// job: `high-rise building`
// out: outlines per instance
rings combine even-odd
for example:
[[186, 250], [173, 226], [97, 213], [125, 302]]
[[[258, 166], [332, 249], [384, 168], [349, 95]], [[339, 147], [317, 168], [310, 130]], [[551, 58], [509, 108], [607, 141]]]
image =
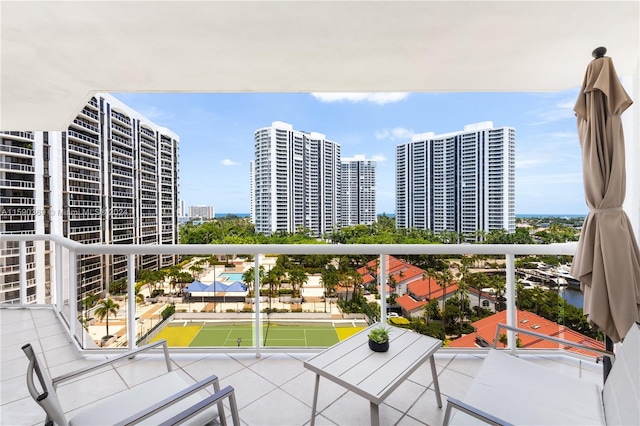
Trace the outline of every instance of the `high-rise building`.
[[436, 232], [447, 230], [466, 234], [468, 240], [476, 240], [477, 231], [489, 231], [495, 229], [504, 229], [508, 232], [515, 232], [515, 129], [508, 127], [494, 128], [492, 121], [465, 126], [463, 131], [438, 135], [427, 133], [414, 135], [411, 142], [398, 145], [396, 151], [396, 225], [400, 228], [430, 229]]
[[200, 205], [195, 206], [189, 206], [189, 217], [193, 219], [197, 218], [202, 219], [211, 219], [215, 218], [215, 208], [212, 206]]
[[376, 162], [372, 160], [366, 160], [364, 156], [356, 156], [352, 158], [345, 158], [341, 160], [340, 194], [340, 222], [342, 227], [351, 226], [361, 224], [373, 224], [376, 220]]
[[252, 164], [251, 203], [252, 220], [258, 233], [269, 234], [281, 231], [292, 232], [307, 230], [311, 235], [319, 236], [334, 229], [339, 226], [340, 146], [335, 142], [326, 139], [324, 134], [294, 130], [291, 124], [274, 121], [270, 127], [258, 129], [254, 134], [255, 144], [255, 159]]
[[[64, 236], [81, 243], [146, 244], [177, 244], [178, 172], [178, 135], [153, 123], [112, 96], [105, 94], [96, 94], [87, 103], [65, 132], [12, 132], [0, 134], [0, 193], [3, 199], [0, 214], [0, 233], [50, 233]], [[107, 289], [110, 282], [127, 275], [127, 255], [82, 255], [78, 272], [78, 296]], [[44, 243], [40, 246], [28, 247], [28, 255], [32, 261], [27, 272], [27, 301], [33, 301], [30, 296], [49, 294], [35, 290], [37, 286], [49, 286], [50, 278], [47, 259], [49, 247]], [[0, 272], [0, 302], [9, 303], [19, 301], [19, 273], [4, 267]], [[136, 260], [136, 269], [157, 269], [175, 264], [175, 255], [143, 255]], [[0, 265], [17, 265], [17, 245], [0, 241]]]

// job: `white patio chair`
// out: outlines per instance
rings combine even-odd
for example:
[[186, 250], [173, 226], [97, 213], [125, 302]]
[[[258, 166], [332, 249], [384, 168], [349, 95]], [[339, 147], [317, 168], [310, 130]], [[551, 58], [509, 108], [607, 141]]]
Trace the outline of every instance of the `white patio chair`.
[[[615, 361], [604, 386], [554, 371], [545, 367], [494, 349], [489, 352], [471, 386], [462, 400], [449, 397], [443, 425], [463, 425], [483, 423], [500, 425], [640, 425], [640, 323], [632, 325], [615, 357]], [[583, 349], [611, 357], [612, 353], [588, 346], [501, 324], [496, 331], [496, 343], [501, 328], [526, 334], [565, 345]]]
[[[234, 426], [240, 425], [234, 390], [230, 385], [221, 390], [217, 376], [213, 375], [194, 384], [187, 382], [178, 372], [172, 370], [166, 340], [161, 340], [88, 367], [51, 379], [39, 358], [30, 344], [23, 345], [22, 349], [29, 359], [27, 374], [27, 387], [32, 397], [44, 410], [46, 414], [45, 425], [71, 425], [123, 425], [136, 424], [169, 425], [185, 423], [194, 424], [211, 424], [218, 420], [222, 425], [226, 425], [223, 403], [224, 398], [228, 398]], [[67, 418], [56, 393], [56, 389], [59, 384], [82, 376], [125, 358], [132, 358], [139, 353], [163, 346], [167, 370], [164, 374], [126, 390], [94, 402], [75, 412], [71, 418]], [[209, 385], [213, 386], [213, 395], [204, 390]], [[36, 388], [39, 382], [40, 389]]]

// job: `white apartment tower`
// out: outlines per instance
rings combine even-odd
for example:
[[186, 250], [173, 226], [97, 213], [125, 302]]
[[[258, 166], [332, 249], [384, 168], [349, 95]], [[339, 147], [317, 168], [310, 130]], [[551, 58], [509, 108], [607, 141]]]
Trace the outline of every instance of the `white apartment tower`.
[[376, 162], [372, 160], [366, 160], [364, 156], [354, 156], [356, 157], [341, 159], [341, 166], [340, 191], [341, 196], [340, 211], [340, 222], [342, 227], [352, 226], [360, 224], [370, 225], [376, 221]]
[[189, 206], [189, 217], [192, 218], [211, 219], [215, 218], [215, 208], [212, 206], [200, 205], [195, 206]]
[[282, 231], [292, 233], [305, 228], [311, 235], [319, 236], [338, 227], [340, 163], [340, 147], [337, 143], [327, 140], [324, 134], [294, 130], [291, 124], [273, 121], [272, 126], [256, 130], [254, 135], [255, 143], [255, 157], [250, 172], [252, 177], [251, 188], [251, 216], [257, 233], [270, 234]]
[[[178, 191], [178, 136], [169, 130], [158, 126], [110, 95], [97, 93], [87, 103], [65, 132], [18, 132], [0, 133], [0, 192], [2, 199], [0, 210], [0, 233], [50, 233], [64, 236], [81, 243], [144, 244], [174, 244], [178, 242], [177, 223]], [[78, 275], [78, 297], [82, 298], [85, 293], [106, 290], [110, 282], [127, 275], [127, 256], [83, 255], [80, 259]], [[50, 280], [47, 244], [37, 243], [43, 246], [28, 247], [27, 302], [36, 294], [43, 295], [49, 292], [34, 291], [36, 286], [48, 287]], [[18, 289], [19, 275], [8, 267], [0, 271], [0, 303], [14, 303], [21, 300]], [[175, 255], [138, 256], [135, 269], [154, 269], [175, 265]], [[10, 243], [0, 242], [0, 265], [16, 265], [18, 251]]]
[[411, 142], [398, 145], [396, 151], [396, 225], [400, 228], [430, 229], [436, 232], [447, 230], [465, 234], [468, 240], [475, 240], [478, 230], [504, 229], [508, 232], [515, 232], [515, 129], [508, 127], [494, 128], [492, 121], [465, 126], [463, 131], [438, 135], [427, 133], [414, 135]]

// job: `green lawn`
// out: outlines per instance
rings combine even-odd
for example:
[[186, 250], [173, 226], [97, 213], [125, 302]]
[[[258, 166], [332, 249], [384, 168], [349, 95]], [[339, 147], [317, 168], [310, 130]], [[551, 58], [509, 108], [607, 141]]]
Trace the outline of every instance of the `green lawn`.
[[[176, 324], [170, 324], [163, 328], [152, 340], [166, 339], [169, 346], [176, 347], [205, 347], [209, 346], [218, 347], [238, 347], [238, 338], [242, 338], [240, 346], [254, 346], [255, 331], [252, 325], [243, 324], [239, 325], [217, 325], [198, 323]], [[330, 325], [271, 324], [262, 326], [261, 335], [262, 345], [269, 347], [328, 347], [352, 335], [365, 328], [364, 326], [341, 326], [337, 328]]]

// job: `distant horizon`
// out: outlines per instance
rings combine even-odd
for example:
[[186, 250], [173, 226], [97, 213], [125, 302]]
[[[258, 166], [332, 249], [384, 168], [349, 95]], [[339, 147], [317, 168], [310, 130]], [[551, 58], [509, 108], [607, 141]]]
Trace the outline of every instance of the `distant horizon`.
[[[518, 218], [534, 218], [557, 217], [564, 217], [573, 218], [586, 217], [586, 214], [574, 213], [561, 214], [549, 213], [544, 213], [534, 214], [526, 213], [524, 214], [516, 214], [515, 217]], [[249, 217], [251, 213], [215, 213], [215, 217], [223, 217], [227, 216], [232, 215], [240, 217]], [[388, 217], [395, 217], [395, 213], [378, 212], [377, 216], [385, 215]]]

